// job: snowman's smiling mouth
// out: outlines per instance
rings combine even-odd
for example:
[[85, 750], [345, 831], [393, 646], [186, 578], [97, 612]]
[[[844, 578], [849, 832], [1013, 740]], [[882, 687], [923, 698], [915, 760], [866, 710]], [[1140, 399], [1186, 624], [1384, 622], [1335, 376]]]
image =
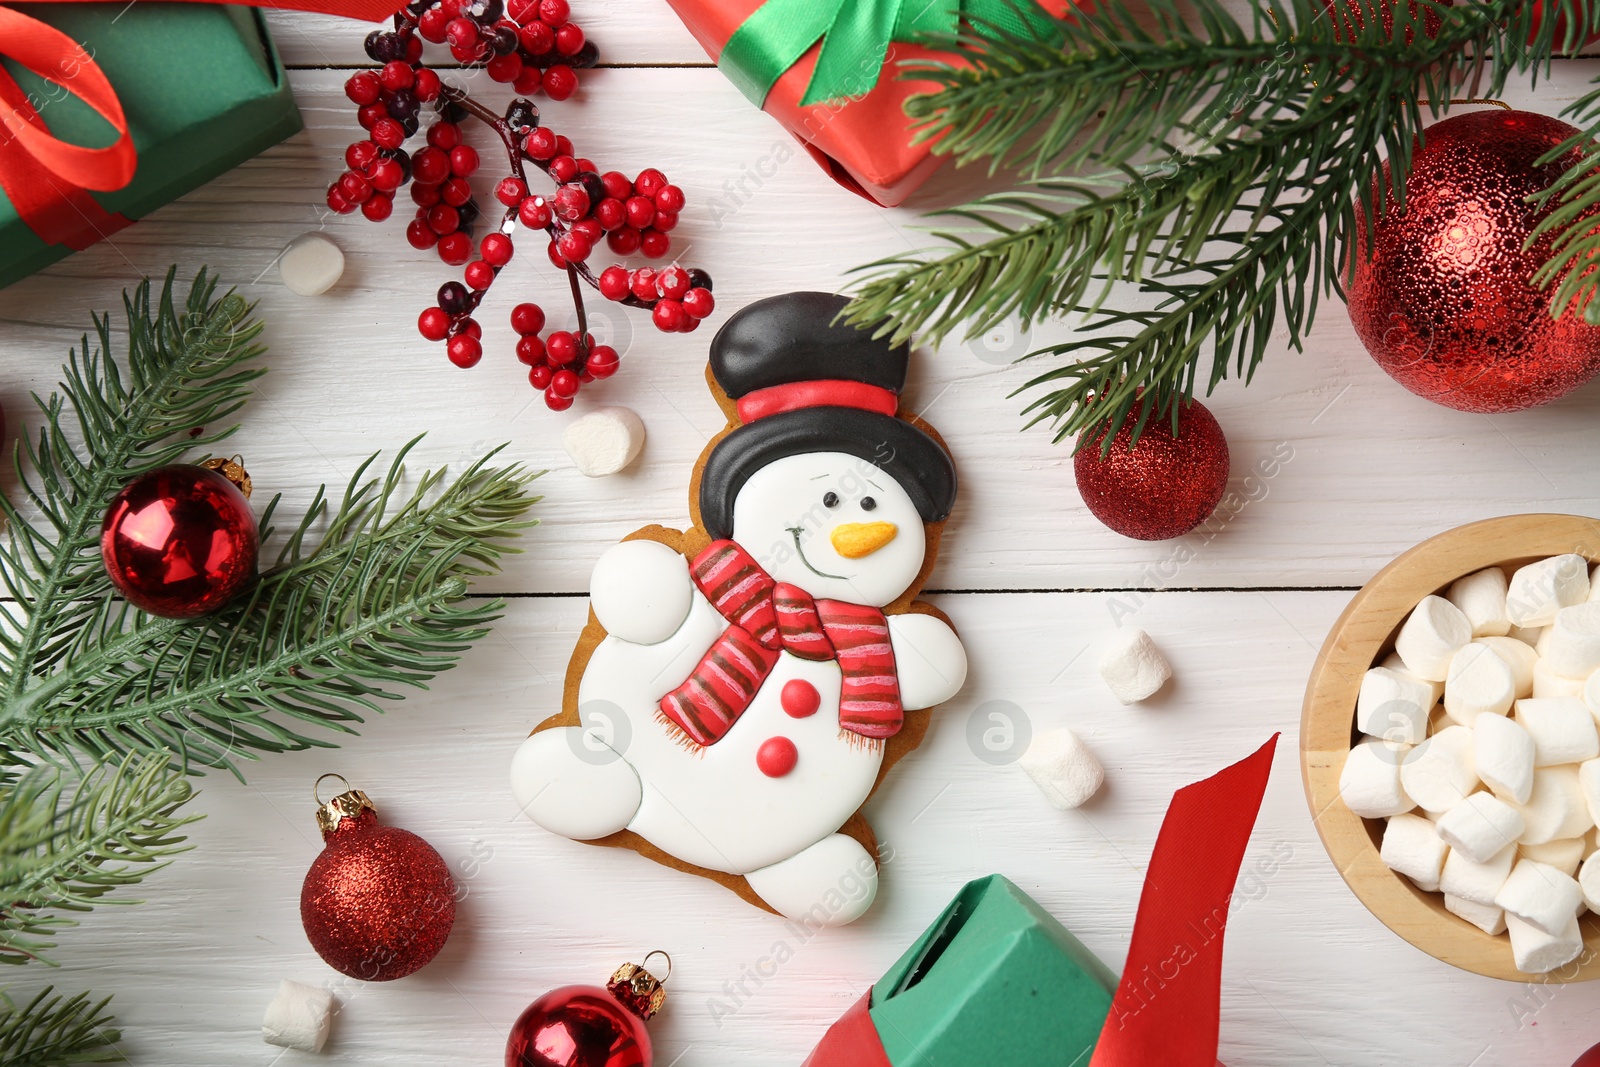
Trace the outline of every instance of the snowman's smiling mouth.
[[791, 534], [796, 551], [801, 561], [808, 570], [820, 577], [838, 580], [848, 580], [847, 576], [835, 575], [824, 572], [815, 567], [807, 558], [801, 545], [800, 536], [803, 531], [803, 527], [791, 527], [786, 529]]

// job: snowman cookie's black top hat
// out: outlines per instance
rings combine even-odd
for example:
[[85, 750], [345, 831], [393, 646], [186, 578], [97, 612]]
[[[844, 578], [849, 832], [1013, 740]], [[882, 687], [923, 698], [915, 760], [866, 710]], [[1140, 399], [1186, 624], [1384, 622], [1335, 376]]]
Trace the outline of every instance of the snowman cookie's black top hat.
[[909, 361], [909, 347], [873, 338], [871, 332], [835, 322], [849, 298], [821, 292], [798, 292], [767, 298], [741, 309], [724, 324], [711, 343], [710, 366], [717, 383], [736, 404], [742, 425], [720, 441], [707, 459], [699, 486], [701, 521], [713, 538], [731, 537], [734, 499], [752, 473], [779, 459], [810, 452], [831, 451], [857, 456], [884, 470], [906, 489], [925, 523], [946, 519], [955, 500], [956, 476], [951, 458], [930, 435], [895, 416]]

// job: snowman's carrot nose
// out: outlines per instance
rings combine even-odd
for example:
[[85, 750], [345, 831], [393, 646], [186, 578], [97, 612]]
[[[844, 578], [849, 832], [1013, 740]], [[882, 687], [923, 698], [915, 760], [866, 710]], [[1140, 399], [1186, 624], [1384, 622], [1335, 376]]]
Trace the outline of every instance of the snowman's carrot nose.
[[872, 522], [868, 523], [845, 523], [834, 528], [830, 536], [831, 543], [838, 554], [846, 558], [855, 559], [867, 556], [888, 544], [896, 537], [898, 529], [895, 524], [887, 522]]

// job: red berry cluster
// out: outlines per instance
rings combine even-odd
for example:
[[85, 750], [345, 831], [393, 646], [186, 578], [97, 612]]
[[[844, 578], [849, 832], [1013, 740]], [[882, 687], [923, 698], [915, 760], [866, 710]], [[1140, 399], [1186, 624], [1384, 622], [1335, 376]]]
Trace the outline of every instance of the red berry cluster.
[[487, 74], [497, 82], [511, 84], [518, 94], [529, 96], [542, 91], [555, 100], [566, 100], [579, 85], [574, 69], [593, 65], [598, 53], [577, 24], [570, 21], [569, 0], [466, 0], [444, 0], [417, 13], [415, 30], [428, 42], [448, 45], [454, 59], [464, 63], [484, 63]]
[[519, 360], [530, 367], [529, 380], [532, 386], [543, 391], [547, 407], [559, 411], [569, 408], [582, 384], [610, 377], [619, 367], [620, 357], [614, 348], [596, 343], [591, 334], [584, 334], [582, 339], [570, 331], [552, 331], [542, 338], [540, 334], [545, 325], [545, 314], [538, 305], [523, 302], [511, 311], [511, 325], [518, 335], [517, 354]]
[[[367, 52], [381, 67], [352, 74], [345, 87], [369, 136], [346, 150], [348, 171], [328, 188], [327, 204], [343, 214], [358, 209], [375, 222], [390, 216], [398, 189], [409, 182], [417, 210], [405, 233], [417, 249], [435, 248], [443, 262], [464, 268], [464, 281], [441, 285], [435, 305], [419, 314], [418, 331], [429, 340], [445, 342], [448, 358], [458, 366], [471, 367], [482, 359], [481, 325], [472, 317], [495, 278], [514, 255], [513, 235], [518, 224], [547, 234], [549, 261], [568, 273], [578, 321], [576, 332], [554, 331], [541, 339], [545, 315], [535, 303], [517, 304], [511, 320], [520, 338], [517, 351], [551, 409], [565, 410], [583, 383], [615, 374], [619, 356], [588, 334], [580, 281], [596, 287], [609, 299], [650, 310], [656, 327], [666, 332], [691, 332], [714, 308], [709, 274], [675, 265], [659, 270], [609, 266], [597, 278], [586, 264], [603, 237], [612, 254], [666, 257], [686, 196], [657, 169], [647, 168], [631, 180], [577, 155], [572, 141], [542, 125], [533, 101], [519, 97], [499, 116], [422, 65], [423, 40], [448, 44], [456, 60], [485, 64], [490, 76], [526, 94], [540, 91], [563, 100], [577, 87], [572, 68], [593, 65], [598, 53], [571, 20], [568, 0], [417, 0], [395, 16], [394, 30], [377, 30], [367, 38]], [[474, 244], [472, 232], [481, 212], [469, 181], [481, 166], [480, 154], [464, 141], [462, 122], [471, 116], [494, 128], [505, 148], [511, 173], [496, 184], [494, 194], [504, 210], [499, 226]], [[525, 162], [545, 171], [558, 186], [549, 198], [530, 191]], [[420, 113], [425, 106], [439, 113], [422, 146], [409, 155], [402, 145], [421, 128]]]
[[701, 278], [703, 273], [673, 265], [659, 271], [648, 268], [631, 270], [618, 265], [607, 268], [598, 278], [598, 287], [603, 296], [615, 301], [622, 301], [632, 297], [641, 301], [654, 301], [652, 319], [657, 328], [665, 332], [692, 332], [714, 309], [714, 300], [709, 285], [709, 278]]

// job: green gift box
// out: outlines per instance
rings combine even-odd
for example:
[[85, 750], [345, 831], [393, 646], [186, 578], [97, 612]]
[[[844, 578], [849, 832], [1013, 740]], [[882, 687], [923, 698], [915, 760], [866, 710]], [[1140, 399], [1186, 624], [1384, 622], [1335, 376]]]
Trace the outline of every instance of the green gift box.
[[[115, 191], [89, 194], [108, 211], [133, 220], [201, 185], [303, 128], [285, 71], [258, 10], [201, 3], [48, 3], [15, 5], [14, 9], [57, 29], [79, 43], [104, 72], [121, 102], [138, 160], [133, 182]], [[71, 83], [56, 85], [9, 61], [5, 65], [54, 137], [74, 145], [101, 147], [116, 139], [112, 126], [70, 92]], [[0, 194], [0, 288], [70, 254], [74, 249], [42, 239]]]
[[851, 1067], [885, 1063], [896, 1067], [925, 1067], [929, 1064], [1025, 1064], [1076, 1065], [1087, 1063], [1112, 1005], [1117, 978], [1063, 926], [1007, 878], [994, 875], [968, 883], [942, 913], [846, 1016], [837, 1023], [807, 1061], [807, 1067]]

